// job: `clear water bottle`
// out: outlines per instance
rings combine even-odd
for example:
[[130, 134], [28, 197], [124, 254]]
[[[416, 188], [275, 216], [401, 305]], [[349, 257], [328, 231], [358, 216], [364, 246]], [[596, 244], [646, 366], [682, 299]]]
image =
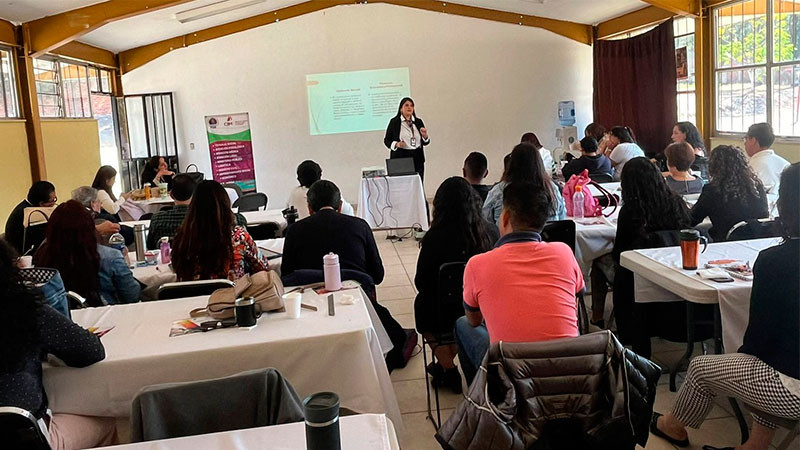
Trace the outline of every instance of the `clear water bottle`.
[[164, 237], [160, 238], [160, 248], [161, 264], [169, 264], [171, 261], [171, 247], [169, 241], [169, 237]]
[[115, 233], [110, 236], [108, 243], [109, 247], [119, 250], [124, 256], [125, 244], [125, 238], [119, 233]]
[[573, 219], [577, 222], [581, 222], [584, 218], [584, 199], [583, 186], [579, 185], [576, 185], [572, 200], [573, 210]]

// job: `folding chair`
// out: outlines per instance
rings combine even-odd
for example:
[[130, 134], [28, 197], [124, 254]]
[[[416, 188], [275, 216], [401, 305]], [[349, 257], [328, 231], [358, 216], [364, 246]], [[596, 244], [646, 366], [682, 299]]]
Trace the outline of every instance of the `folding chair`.
[[218, 289], [233, 287], [235, 286], [234, 282], [226, 279], [214, 279], [212, 280], [203, 280], [179, 282], [166, 283], [159, 287], [157, 293], [157, 300], [163, 300], [202, 296], [211, 294]]
[[232, 204], [233, 208], [238, 208], [238, 212], [244, 212], [257, 211], [262, 208], [266, 209], [268, 202], [268, 198], [266, 194], [262, 193], [249, 193], [241, 196]]
[[4, 406], [0, 408], [0, 440], [3, 444], [3, 448], [35, 450], [51, 450], [48, 438], [40, 427], [36, 418], [28, 411], [21, 408], [9, 406]]

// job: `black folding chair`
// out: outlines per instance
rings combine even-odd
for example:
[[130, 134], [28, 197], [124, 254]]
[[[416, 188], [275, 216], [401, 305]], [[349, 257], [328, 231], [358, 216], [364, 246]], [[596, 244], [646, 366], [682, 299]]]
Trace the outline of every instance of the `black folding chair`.
[[[576, 228], [575, 222], [571, 220], [563, 220], [546, 223], [541, 233], [543, 241], [548, 242], [562, 242], [568, 245], [575, 254]], [[588, 315], [583, 298], [583, 293], [576, 295], [576, 299], [578, 310], [578, 322], [580, 333], [585, 335], [588, 331]]]
[[240, 212], [258, 211], [261, 208], [266, 209], [268, 201], [267, 195], [263, 193], [249, 193], [241, 196], [231, 205]]
[[249, 225], [246, 227], [248, 232], [254, 240], [258, 241], [259, 240], [274, 239], [280, 237], [280, 226], [275, 223], [269, 222], [261, 224], [253, 225]]
[[758, 239], [764, 238], [777, 237], [781, 237], [781, 230], [779, 225], [775, 220], [769, 219], [753, 219], [751, 220], [743, 221], [736, 224], [729, 230], [726, 236], [726, 241], [732, 241]]
[[3, 448], [16, 449], [39, 450], [50, 450], [51, 448], [43, 431], [39, 426], [36, 418], [28, 411], [21, 408], [9, 406], [0, 407], [0, 440], [3, 444]]
[[[454, 262], [442, 264], [439, 269], [436, 302], [436, 315], [433, 322], [440, 325], [445, 317], [451, 318], [464, 315], [463, 300], [463, 279], [466, 262]], [[425, 350], [426, 344], [431, 350], [431, 363], [435, 365], [436, 357], [430, 342], [423, 337], [423, 360], [426, 384], [427, 406], [427, 418], [431, 420], [438, 431], [441, 424], [441, 412], [438, 386], [433, 385], [436, 411], [436, 419], [433, 418], [431, 399], [431, 385], [427, 370], [428, 362]], [[437, 346], [444, 345], [455, 345], [454, 323], [447, 327], [440, 327], [433, 335]]]
[[209, 295], [219, 289], [234, 287], [234, 282], [226, 279], [214, 279], [212, 280], [203, 280], [179, 282], [166, 283], [158, 288], [157, 295], [157, 300], [165, 300]]
[[226, 183], [221, 185], [223, 186], [221, 187], [228, 189], [232, 189], [237, 192], [238, 197], [242, 197], [244, 195], [242, 190], [240, 186], [238, 184], [234, 183]]
[[598, 183], [604, 183], [613, 182], [613, 177], [611, 174], [607, 173], [590, 173], [589, 176], [590, 179]]

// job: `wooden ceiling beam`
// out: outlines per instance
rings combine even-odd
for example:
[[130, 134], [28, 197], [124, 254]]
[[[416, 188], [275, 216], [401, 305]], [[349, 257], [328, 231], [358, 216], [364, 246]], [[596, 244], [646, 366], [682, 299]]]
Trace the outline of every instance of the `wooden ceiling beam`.
[[52, 51], [51, 53], [90, 63], [107, 68], [114, 69], [118, 69], [116, 55], [111, 51], [97, 47], [77, 41], [72, 41]]
[[30, 37], [30, 56], [37, 57], [54, 50], [108, 23], [188, 2], [189, 0], [109, 0], [104, 2], [45, 17], [22, 24]]
[[650, 5], [670, 12], [676, 15], [696, 17], [701, 17], [702, 4], [702, 0], [641, 0]]
[[[357, 0], [310, 0], [305, 2], [236, 21], [120, 52], [119, 56], [120, 70], [125, 73], [135, 69], [173, 50], [266, 25], [336, 6], [364, 3]], [[455, 15], [541, 28], [545, 29], [585, 44], [591, 44], [593, 39], [593, 31], [591, 26], [577, 23], [456, 4], [430, 0], [372, 0], [371, 3], [383, 3]]]
[[11, 45], [19, 45], [17, 35], [16, 26], [12, 23], [3, 19], [0, 19], [0, 43]]
[[603, 22], [597, 25], [597, 39], [606, 39], [644, 27], [658, 24], [674, 16], [672, 12], [668, 11], [652, 6], [650, 6]]

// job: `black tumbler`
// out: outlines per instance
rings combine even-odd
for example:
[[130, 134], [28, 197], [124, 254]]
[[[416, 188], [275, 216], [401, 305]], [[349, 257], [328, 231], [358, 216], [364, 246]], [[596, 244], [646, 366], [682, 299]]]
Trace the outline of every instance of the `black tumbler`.
[[306, 446], [307, 450], [340, 450], [341, 446], [339, 422], [339, 399], [338, 395], [332, 392], [319, 392], [311, 395], [304, 400], [304, 411], [306, 428]]
[[255, 299], [252, 297], [243, 297], [245, 298], [240, 298], [235, 301], [235, 311], [236, 325], [239, 327], [252, 327], [256, 325], [256, 320], [257, 318], [255, 304]]

